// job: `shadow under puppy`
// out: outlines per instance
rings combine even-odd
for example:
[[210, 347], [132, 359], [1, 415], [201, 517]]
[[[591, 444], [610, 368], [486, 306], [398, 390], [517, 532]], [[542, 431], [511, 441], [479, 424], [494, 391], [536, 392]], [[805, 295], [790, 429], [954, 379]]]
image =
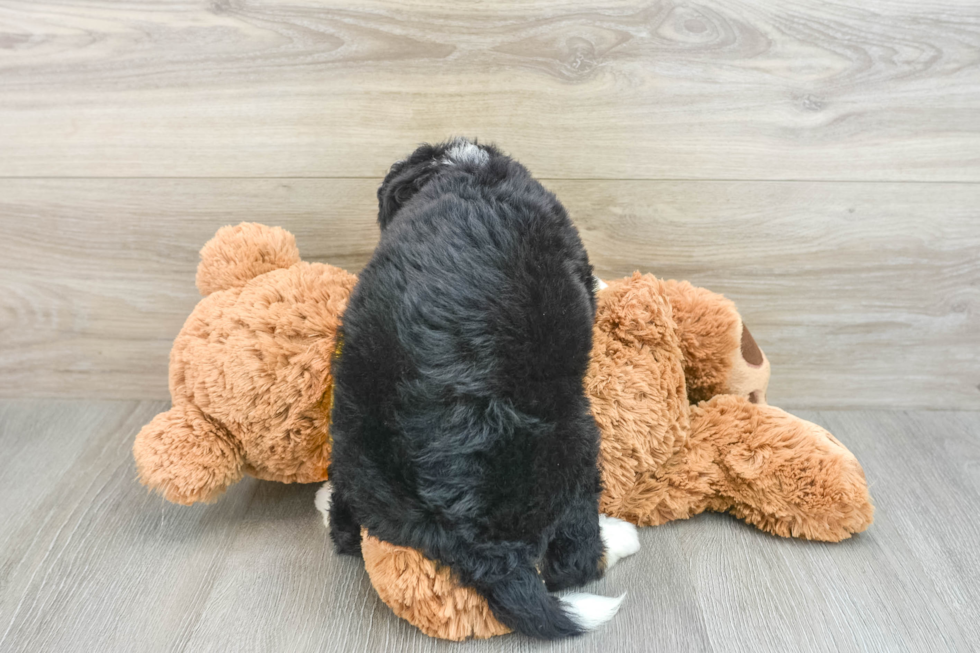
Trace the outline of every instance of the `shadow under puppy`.
[[378, 192], [381, 242], [359, 278], [343, 317], [334, 368], [331, 535], [339, 552], [360, 556], [361, 527], [385, 542], [413, 548], [449, 567], [459, 581], [482, 595], [499, 621], [516, 631], [544, 639], [576, 635], [602, 624], [615, 614], [622, 599], [577, 593], [557, 598], [547, 591], [577, 586], [602, 576], [603, 569], [639, 547], [631, 524], [598, 515], [601, 486], [598, 462], [600, 436], [582, 384], [589, 365], [595, 307], [592, 268], [578, 234], [562, 205], [519, 164], [493, 147], [459, 139], [436, 146], [424, 145], [391, 169]]

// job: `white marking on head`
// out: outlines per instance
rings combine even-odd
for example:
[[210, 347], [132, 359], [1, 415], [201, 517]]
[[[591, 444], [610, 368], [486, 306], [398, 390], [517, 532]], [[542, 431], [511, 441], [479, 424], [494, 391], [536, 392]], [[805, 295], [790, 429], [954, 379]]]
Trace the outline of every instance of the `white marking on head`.
[[592, 630], [609, 621], [618, 611], [626, 594], [614, 598], [585, 593], [571, 593], [559, 598], [568, 616], [581, 628], [586, 631]]
[[457, 139], [447, 151], [443, 163], [447, 165], [469, 164], [476, 165], [483, 165], [489, 161], [489, 154], [483, 149], [469, 141], [464, 139]]

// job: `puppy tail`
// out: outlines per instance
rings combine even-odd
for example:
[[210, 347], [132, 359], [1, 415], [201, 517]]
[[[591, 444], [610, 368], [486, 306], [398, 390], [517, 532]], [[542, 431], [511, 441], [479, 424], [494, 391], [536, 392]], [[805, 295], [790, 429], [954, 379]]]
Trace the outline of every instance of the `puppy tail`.
[[486, 599], [495, 617], [502, 623], [517, 632], [540, 639], [555, 639], [579, 635], [595, 628], [610, 620], [619, 609], [623, 596], [612, 598], [582, 593], [570, 594], [560, 598], [549, 594], [543, 581], [532, 565], [519, 567], [493, 584], [479, 584], [478, 590]]

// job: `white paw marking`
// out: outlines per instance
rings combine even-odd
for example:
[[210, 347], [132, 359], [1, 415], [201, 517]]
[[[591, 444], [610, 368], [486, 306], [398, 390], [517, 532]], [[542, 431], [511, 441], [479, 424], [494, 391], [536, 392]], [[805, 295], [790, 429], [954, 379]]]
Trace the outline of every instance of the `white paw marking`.
[[315, 496], [315, 506], [321, 513], [325, 525], [329, 530], [330, 526], [330, 519], [329, 514], [332, 495], [332, 487], [330, 482], [325, 482], [321, 488], [317, 492]]
[[608, 569], [615, 565], [619, 560], [634, 554], [640, 550], [640, 545], [636, 527], [631, 523], [603, 514], [599, 514], [600, 535], [604, 545], [606, 557], [606, 568]]
[[609, 621], [618, 611], [626, 594], [616, 597], [607, 597], [585, 593], [571, 593], [560, 598], [569, 617], [584, 630], [592, 630]]

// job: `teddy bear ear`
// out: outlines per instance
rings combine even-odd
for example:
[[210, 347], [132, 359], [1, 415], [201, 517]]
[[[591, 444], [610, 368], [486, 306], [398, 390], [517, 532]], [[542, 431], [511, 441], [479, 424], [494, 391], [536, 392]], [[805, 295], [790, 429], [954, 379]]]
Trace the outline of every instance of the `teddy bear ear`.
[[761, 350], [751, 334], [747, 326], [743, 323], [742, 327], [741, 344], [740, 348], [743, 359], [750, 365], [757, 367], [761, 366], [764, 361], [764, 356]]
[[196, 284], [202, 295], [206, 296], [214, 292], [244, 285], [253, 278], [276, 269], [291, 267], [301, 260], [293, 235], [280, 227], [270, 227], [256, 223], [242, 223], [236, 226], [223, 227], [205, 244], [200, 253], [201, 260], [197, 269]]
[[758, 345], [745, 324], [740, 323], [740, 345], [733, 357], [728, 377], [727, 392], [733, 394], [747, 397], [751, 403], [765, 405], [768, 386], [771, 372], [769, 360]]

